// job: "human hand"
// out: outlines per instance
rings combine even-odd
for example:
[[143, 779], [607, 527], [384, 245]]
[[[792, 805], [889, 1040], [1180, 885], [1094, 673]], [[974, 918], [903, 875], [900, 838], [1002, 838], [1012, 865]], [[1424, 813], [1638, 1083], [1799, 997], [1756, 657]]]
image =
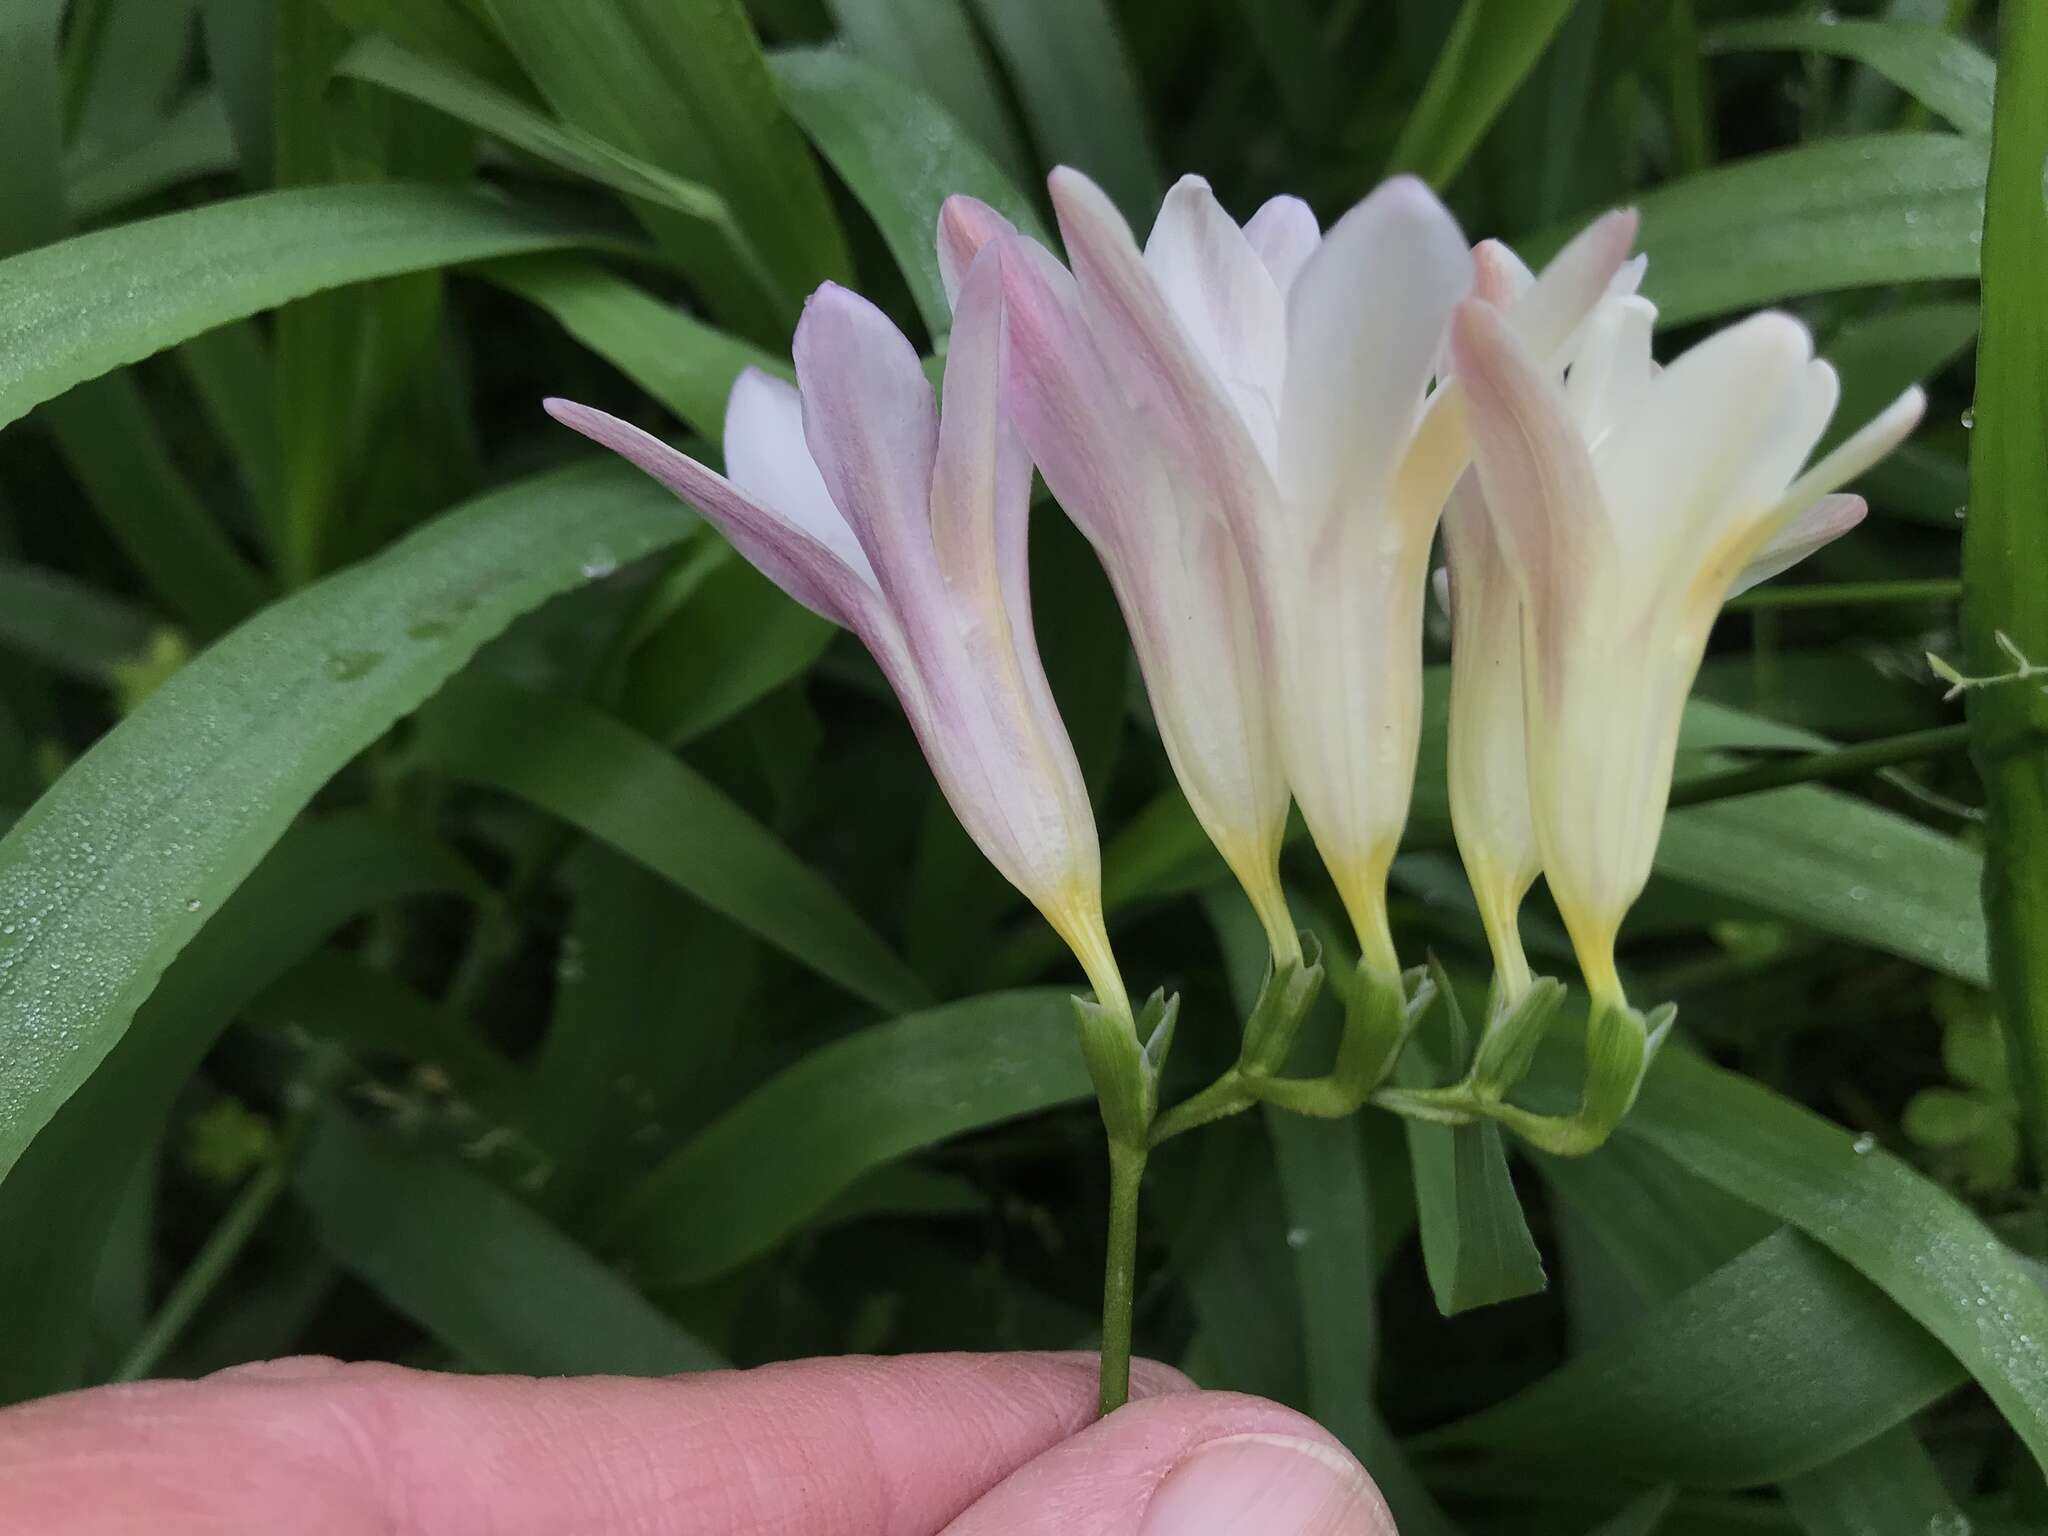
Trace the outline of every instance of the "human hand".
[[821, 1360], [671, 1379], [466, 1377], [303, 1357], [236, 1368], [196, 1382], [161, 1382], [87, 1390], [0, 1411], [0, 1536], [80, 1536], [147, 1531], [163, 1536], [289, 1531], [314, 1536], [912, 1536], [1395, 1536], [1375, 1486], [1331, 1436], [1300, 1414], [1255, 1398], [1197, 1391], [1173, 1370], [1140, 1362], [1129, 1407], [1093, 1424], [1094, 1356], [1015, 1354]]

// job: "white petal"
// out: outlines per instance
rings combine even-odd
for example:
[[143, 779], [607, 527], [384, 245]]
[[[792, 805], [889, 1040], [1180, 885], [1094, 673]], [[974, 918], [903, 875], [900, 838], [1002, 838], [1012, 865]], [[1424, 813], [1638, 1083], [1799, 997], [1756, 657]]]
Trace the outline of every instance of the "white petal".
[[1267, 201], [1244, 226], [1244, 237], [1262, 260], [1284, 298], [1298, 274], [1320, 244], [1321, 234], [1317, 218], [1307, 203], [1297, 197], [1281, 195]]
[[723, 445], [727, 477], [740, 492], [806, 531], [879, 592], [870, 561], [825, 487], [804, 436], [800, 397], [794, 385], [751, 367], [735, 381], [727, 409]]
[[1822, 497], [1786, 524], [1746, 566], [1729, 590], [1732, 597], [1782, 573], [1862, 523], [1868, 508], [1862, 496], [1835, 494]]
[[1472, 285], [1472, 253], [1451, 216], [1422, 182], [1408, 176], [1385, 183], [1334, 225], [1291, 289], [1288, 304], [1288, 359], [1281, 420], [1281, 481], [1290, 516], [1304, 519], [1295, 537], [1312, 539], [1344, 507], [1377, 513], [1418, 415], [1450, 310]]
[[1593, 221], [1546, 265], [1511, 313], [1514, 331], [1533, 355], [1547, 359], [1562, 353], [1597, 301], [1606, 296], [1628, 256], [1639, 222], [1634, 209], [1613, 211]]
[[1590, 449], [1598, 447], [1611, 431], [1641, 405], [1655, 371], [1651, 352], [1656, 310], [1646, 301], [1630, 296], [1607, 298], [1597, 305], [1580, 336], [1566, 383], [1567, 398]]
[[1280, 287], [1243, 232], [1217, 202], [1205, 180], [1188, 175], [1167, 193], [1142, 256], [1185, 336], [1229, 394], [1269, 463], [1276, 448], [1278, 399], [1286, 358], [1285, 308]]
[[1896, 448], [1916, 428], [1926, 409], [1926, 393], [1917, 385], [1908, 388], [1880, 413], [1803, 474], [1789, 487], [1775, 512], [1779, 519], [1797, 514], [1804, 506], [1838, 487], [1849, 484]]

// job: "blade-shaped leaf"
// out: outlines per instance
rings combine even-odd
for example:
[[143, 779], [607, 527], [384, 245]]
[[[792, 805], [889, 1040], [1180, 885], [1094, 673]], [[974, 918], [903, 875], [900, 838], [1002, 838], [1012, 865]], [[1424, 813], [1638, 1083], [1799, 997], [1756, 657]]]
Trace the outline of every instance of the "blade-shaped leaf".
[[1938, 25], [1906, 21], [1800, 16], [1764, 18], [1717, 27], [1703, 42], [1708, 53], [1768, 49], [1813, 51], [1856, 61], [1877, 71], [1958, 129], [1977, 138], [1991, 137], [1995, 67], [1992, 60], [1966, 39]]
[[1573, 9], [1572, 0], [1465, 0], [1419, 100], [1407, 117], [1387, 170], [1413, 172], [1441, 189], [1457, 175]]
[[0, 1063], [0, 1174], [118, 1039], [169, 963], [333, 772], [424, 699], [510, 620], [602, 568], [666, 547], [694, 526], [666, 493], [624, 467], [603, 462], [514, 485], [452, 511], [378, 556], [268, 608], [174, 676], [86, 755], [0, 841]]

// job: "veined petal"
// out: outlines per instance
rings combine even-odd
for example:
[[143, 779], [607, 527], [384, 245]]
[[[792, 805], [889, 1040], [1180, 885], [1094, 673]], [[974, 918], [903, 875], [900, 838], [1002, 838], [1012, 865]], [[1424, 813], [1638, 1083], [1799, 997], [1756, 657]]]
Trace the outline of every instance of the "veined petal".
[[1383, 184], [1333, 226], [1292, 287], [1288, 302], [1288, 357], [1281, 417], [1280, 480], [1297, 539], [1309, 544], [1343, 508], [1377, 516], [1418, 414], [1451, 308], [1472, 286], [1472, 253], [1455, 222], [1422, 181], [1400, 176]]
[[1452, 319], [1453, 368], [1469, 403], [1468, 416], [1484, 500], [1527, 609], [1526, 630], [1537, 638], [1544, 675], [1555, 681], [1564, 674], [1572, 625], [1588, 595], [1616, 566], [1617, 550], [1594, 466], [1556, 381], [1516, 340], [1499, 310], [1481, 300], [1466, 300]]
[[929, 500], [937, 437], [937, 412], [933, 394], [912, 346], [869, 301], [828, 282], [807, 301], [793, 345], [807, 443], [825, 485], [868, 555], [888, 601], [915, 641], [942, 592], [930, 526]]
[[1286, 364], [1285, 305], [1280, 287], [1241, 229], [1220, 206], [1204, 179], [1186, 175], [1168, 192], [1142, 253], [1145, 262], [1186, 338], [1224, 386], [1268, 463], [1275, 453], [1280, 387]]
[[1055, 498], [1093, 543], [1107, 564], [1127, 563], [1158, 534], [1148, 526], [1159, 501], [1149, 492], [1160, 473], [1148, 436], [1101, 357], [1083, 315], [1078, 289], [1071, 275], [1038, 243], [1013, 234], [996, 242], [1003, 292], [1006, 403], [1016, 428]]
[[1883, 411], [1796, 479], [1773, 510], [1774, 523], [1793, 517], [1818, 498], [1853, 481], [1897, 447], [1914, 430], [1924, 414], [1927, 396], [1921, 386], [1910, 386]]
[[1867, 513], [1867, 504], [1860, 495], [1830, 494], [1814, 502], [1787, 522], [1747, 564], [1728, 591], [1730, 598], [1782, 573], [1860, 524]]
[[942, 280], [949, 304], [957, 306], [960, 287], [981, 248], [999, 235], [1015, 233], [1014, 224], [983, 201], [964, 194], [952, 194], [942, 204], [938, 221], [936, 247]]
[[1061, 166], [1048, 180], [1089, 328], [1100, 343], [1103, 360], [1157, 437], [1160, 451], [1181, 467], [1175, 483], [1183, 490], [1200, 487], [1229, 524], [1248, 563], [1262, 567], [1270, 560], [1275, 531], [1270, 526], [1272, 479], [1253, 437], [1220, 380], [1188, 340], [1142, 257], [1124, 220], [1100, 189], [1080, 173]]
[[795, 600], [831, 621], [865, 632], [875, 617], [887, 617], [870, 577], [851, 568], [838, 554], [796, 522], [752, 500], [728, 480], [643, 431], [603, 412], [565, 400], [550, 398], [544, 406], [555, 419], [629, 461], [695, 507], [752, 563]]
[[741, 493], [812, 535], [876, 590], [880, 590], [867, 555], [830, 496], [805, 440], [800, 397], [794, 385], [751, 367], [736, 379], [728, 404], [723, 443], [727, 477]]
[[1280, 195], [1262, 205], [1244, 227], [1245, 238], [1263, 262], [1284, 299], [1303, 266], [1314, 253], [1322, 238], [1317, 218], [1308, 204], [1296, 196]]
[[999, 252], [991, 247], [974, 260], [956, 299], [953, 336], [946, 359], [944, 405], [930, 490], [930, 527], [940, 571], [955, 595], [985, 612], [1007, 610], [1029, 623], [1029, 603], [1024, 598], [1031, 463], [1003, 411], [1003, 303]]

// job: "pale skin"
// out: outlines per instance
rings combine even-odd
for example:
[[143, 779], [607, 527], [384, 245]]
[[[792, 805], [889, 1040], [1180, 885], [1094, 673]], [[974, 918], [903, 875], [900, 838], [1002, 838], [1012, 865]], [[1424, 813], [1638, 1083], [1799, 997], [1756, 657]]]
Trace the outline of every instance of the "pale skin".
[[1254, 1398], [1199, 1391], [1170, 1368], [1139, 1362], [1130, 1406], [1091, 1424], [1097, 1369], [1093, 1355], [1016, 1355], [817, 1360], [664, 1380], [453, 1376], [308, 1356], [240, 1367], [200, 1380], [92, 1389], [0, 1410], [0, 1534], [86, 1536], [147, 1530], [162, 1536], [289, 1531], [305, 1536], [413, 1536], [449, 1532], [531, 1536], [1196, 1536], [1251, 1530], [1270, 1536], [1394, 1536], [1394, 1526], [1369, 1478], [1325, 1431], [1293, 1411]]

